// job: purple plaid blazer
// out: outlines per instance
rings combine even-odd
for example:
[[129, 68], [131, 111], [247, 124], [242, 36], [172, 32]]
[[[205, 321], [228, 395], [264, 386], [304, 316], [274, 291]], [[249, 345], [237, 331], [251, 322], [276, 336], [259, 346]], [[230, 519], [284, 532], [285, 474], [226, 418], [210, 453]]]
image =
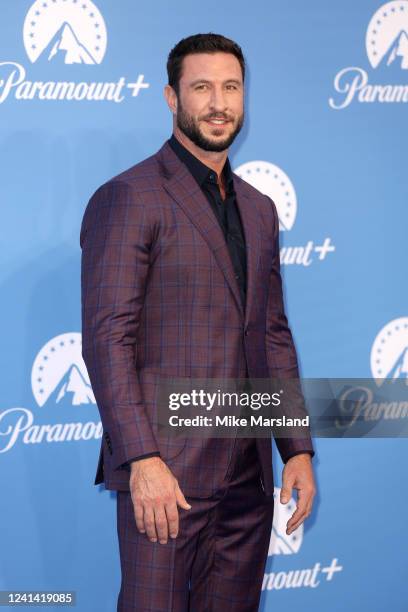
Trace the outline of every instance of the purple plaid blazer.
[[[273, 201], [234, 174], [234, 186], [245, 235], [247, 254], [247, 302], [244, 310], [227, 246], [220, 226], [204, 194], [186, 167], [166, 142], [158, 152], [103, 184], [92, 196], [85, 211], [81, 227], [82, 351], [101, 417], [104, 432], [95, 482], [113, 490], [129, 490], [129, 468], [123, 466], [129, 460], [140, 455], [158, 451], [174, 473], [185, 495], [207, 497], [217, 489], [225, 476], [232, 451], [233, 439], [163, 437], [157, 435], [157, 383], [165, 378], [245, 378], [247, 365], [250, 378], [298, 377], [297, 357], [284, 309], [279, 257], [279, 220]], [[256, 439], [266, 494], [273, 494], [271, 439]], [[275, 440], [283, 462], [301, 450], [313, 452], [312, 439], [279, 439]]]

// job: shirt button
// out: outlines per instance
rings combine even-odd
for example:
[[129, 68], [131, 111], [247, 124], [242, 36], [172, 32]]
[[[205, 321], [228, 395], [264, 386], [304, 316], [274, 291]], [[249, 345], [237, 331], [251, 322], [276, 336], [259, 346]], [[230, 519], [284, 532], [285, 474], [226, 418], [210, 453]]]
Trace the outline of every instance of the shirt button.
[[249, 331], [247, 330], [245, 330], [245, 336], [248, 336], [249, 335]]
[[235, 277], [238, 281], [240, 277], [238, 274], [237, 275], [236, 273]]

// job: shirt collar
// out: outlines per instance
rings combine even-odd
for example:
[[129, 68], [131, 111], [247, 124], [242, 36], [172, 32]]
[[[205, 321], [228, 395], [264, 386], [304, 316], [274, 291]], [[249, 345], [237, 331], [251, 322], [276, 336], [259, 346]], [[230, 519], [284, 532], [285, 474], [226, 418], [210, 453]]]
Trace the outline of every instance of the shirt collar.
[[[206, 181], [217, 183], [216, 172], [204, 164], [185, 147], [181, 144], [173, 134], [168, 141], [168, 143], [179, 158], [188, 168], [201, 188]], [[225, 183], [227, 192], [231, 191], [233, 187], [233, 175], [229, 159], [227, 158], [222, 171], [224, 175]]]

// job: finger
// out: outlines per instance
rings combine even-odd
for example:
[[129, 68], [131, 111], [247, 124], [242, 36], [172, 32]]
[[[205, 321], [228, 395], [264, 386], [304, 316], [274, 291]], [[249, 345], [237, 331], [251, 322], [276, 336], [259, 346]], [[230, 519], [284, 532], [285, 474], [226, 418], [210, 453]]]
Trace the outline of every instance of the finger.
[[163, 504], [159, 503], [158, 505], [154, 506], [154, 515], [157, 535], [160, 543], [163, 544], [167, 543], [168, 539], [168, 526], [167, 519]]
[[313, 503], [314, 493], [312, 489], [307, 488], [303, 488], [298, 490], [297, 508], [305, 511], [307, 516], [311, 514]]
[[157, 534], [155, 525], [155, 521], [153, 507], [149, 505], [144, 507], [144, 524], [147, 536], [152, 541], [157, 542]]
[[299, 489], [298, 491], [296, 505], [297, 511], [306, 512], [310, 499], [310, 495], [303, 489]]
[[293, 526], [306, 517], [306, 507], [302, 505], [302, 506], [298, 505], [297, 508], [290, 518], [287, 523], [287, 528], [289, 529], [293, 529]]
[[291, 499], [294, 480], [295, 479], [291, 478], [283, 476], [282, 486], [280, 494], [280, 503], [285, 504]]
[[296, 522], [292, 523], [290, 522], [292, 521], [288, 521], [287, 528], [287, 534], [290, 535], [290, 533], [294, 532], [304, 521], [307, 517], [307, 515], [306, 513], [300, 517]]
[[177, 482], [176, 487], [176, 501], [179, 506], [185, 509], [191, 509], [191, 506], [187, 501], [178, 484]]
[[289, 520], [287, 524], [287, 527], [286, 532], [288, 535], [294, 531], [302, 524], [305, 519], [307, 515], [306, 514], [299, 516], [296, 521]]
[[165, 506], [165, 510], [167, 518], [169, 530], [169, 534], [171, 538], [177, 537], [179, 528], [179, 515], [175, 497], [172, 502], [167, 503]]
[[143, 505], [139, 503], [134, 503], [134, 514], [136, 522], [137, 527], [140, 533], [145, 533], [144, 518], [144, 514]]

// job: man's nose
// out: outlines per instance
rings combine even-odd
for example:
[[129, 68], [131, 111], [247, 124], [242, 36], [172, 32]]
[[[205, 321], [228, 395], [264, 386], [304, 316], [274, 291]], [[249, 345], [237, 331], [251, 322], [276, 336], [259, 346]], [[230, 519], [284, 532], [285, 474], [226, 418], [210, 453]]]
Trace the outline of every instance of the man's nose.
[[210, 106], [212, 111], [225, 112], [227, 108], [227, 103], [224, 90], [220, 87], [213, 87], [211, 91]]

